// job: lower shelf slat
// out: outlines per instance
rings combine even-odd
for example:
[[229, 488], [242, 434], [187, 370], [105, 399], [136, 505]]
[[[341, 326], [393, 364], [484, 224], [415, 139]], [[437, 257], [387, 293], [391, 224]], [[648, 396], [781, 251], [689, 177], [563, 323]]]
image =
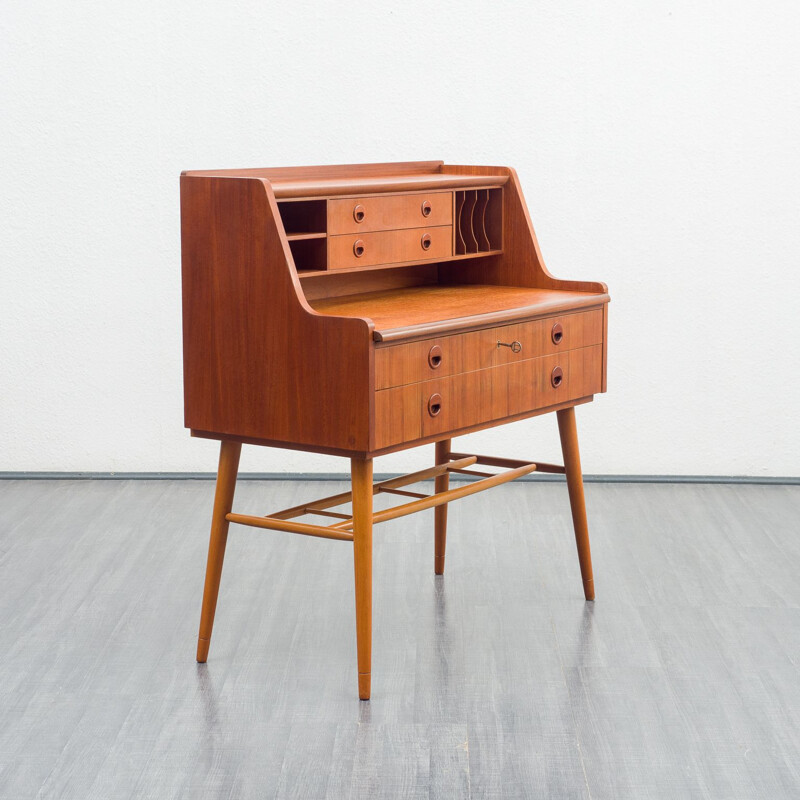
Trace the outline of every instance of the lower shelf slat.
[[[563, 471], [563, 467], [547, 464], [528, 463], [515, 460], [465, 454], [452, 454], [450, 461], [430, 468], [373, 484], [373, 494], [383, 491], [416, 497], [413, 501], [373, 513], [372, 520], [373, 525], [439, 506], [480, 492], [523, 476], [539, 469], [550, 472]], [[353, 518], [346, 515], [323, 510], [333, 506], [345, 504], [352, 501], [352, 492], [347, 492], [325, 498], [278, 512], [270, 516], [260, 517], [230, 512], [226, 517], [229, 522], [261, 528], [317, 537], [347, 541], [353, 541]], [[397, 487], [405, 486], [439, 476], [448, 472], [456, 472], [485, 477], [473, 483], [426, 495], [414, 492], [398, 491]], [[341, 518], [345, 517], [344, 521], [328, 526], [324, 526], [295, 522], [290, 518], [309, 513]], [[465, 468], [476, 463], [481, 463], [496, 466], [514, 466], [500, 473], [492, 474], [470, 471]]]
[[[485, 490], [530, 473], [536, 470], [536, 463], [531, 463], [466, 485], [433, 494], [428, 497], [373, 513], [373, 524], [394, 519], [444, 504]], [[353, 527], [353, 519], [337, 524], [331, 527], [342, 530], [346, 530]]]

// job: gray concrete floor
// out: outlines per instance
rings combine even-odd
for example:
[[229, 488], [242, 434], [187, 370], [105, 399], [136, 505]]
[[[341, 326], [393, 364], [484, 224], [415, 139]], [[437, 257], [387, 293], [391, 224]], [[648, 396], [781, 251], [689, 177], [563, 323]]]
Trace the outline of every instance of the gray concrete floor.
[[[800, 487], [770, 486], [591, 484], [586, 486], [598, 600], [584, 604], [563, 484], [514, 483], [452, 505], [446, 576], [433, 576], [432, 511], [381, 525], [375, 531], [373, 700], [357, 700], [351, 547], [347, 544], [232, 527], [210, 658], [202, 667], [193, 661], [214, 484], [206, 481], [4, 481], [0, 483], [0, 798], [461, 798], [798, 798], [800, 789]], [[235, 509], [263, 513], [340, 489], [341, 483], [241, 482]]]

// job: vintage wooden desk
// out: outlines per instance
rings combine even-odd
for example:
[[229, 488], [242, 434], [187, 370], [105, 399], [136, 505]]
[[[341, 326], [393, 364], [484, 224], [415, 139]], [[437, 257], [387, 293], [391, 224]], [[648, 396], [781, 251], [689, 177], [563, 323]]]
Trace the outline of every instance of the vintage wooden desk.
[[[433, 162], [183, 172], [181, 185], [185, 423], [193, 435], [222, 441], [196, 660], [207, 661], [229, 522], [353, 543], [359, 697], [369, 699], [371, 670], [372, 525], [435, 507], [434, 572], [444, 572], [447, 503], [535, 471], [566, 473], [585, 599], [593, 600], [594, 590], [574, 408], [606, 389], [607, 288], [603, 283], [557, 280], [546, 270], [515, 171], [504, 167], [454, 166]], [[332, 454], [350, 458], [353, 491], [259, 517], [231, 510], [242, 443]], [[453, 452], [451, 437], [552, 411], [556, 412], [565, 466]], [[373, 457], [435, 442], [435, 465], [416, 473], [373, 484]], [[397, 494], [402, 504], [373, 513], [373, 494]], [[449, 488], [448, 476], [455, 472], [479, 479]], [[435, 494], [427, 495], [408, 487], [434, 478]], [[303, 515], [316, 515], [320, 522], [296, 521]], [[339, 508], [352, 501], [352, 514]]]

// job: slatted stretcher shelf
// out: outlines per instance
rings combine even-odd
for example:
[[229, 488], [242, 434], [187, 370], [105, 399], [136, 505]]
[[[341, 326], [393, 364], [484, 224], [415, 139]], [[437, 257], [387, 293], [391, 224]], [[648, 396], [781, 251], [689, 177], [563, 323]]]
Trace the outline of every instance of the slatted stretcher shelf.
[[[487, 456], [453, 453], [448, 463], [373, 484], [373, 494], [385, 493], [411, 497], [409, 502], [373, 513], [373, 525], [448, 503], [510, 481], [534, 471], [564, 474], [564, 467], [540, 462], [528, 462]], [[345, 492], [286, 509], [261, 517], [230, 512], [226, 517], [229, 522], [260, 528], [344, 541], [353, 541], [353, 517], [347, 514], [328, 510], [352, 501], [352, 492]], [[401, 488], [452, 472], [482, 478], [469, 484], [427, 495]], [[296, 522], [293, 518], [311, 514], [339, 519], [340, 521], [327, 526]], [[493, 473], [469, 470], [475, 464], [505, 468], [503, 472]]]

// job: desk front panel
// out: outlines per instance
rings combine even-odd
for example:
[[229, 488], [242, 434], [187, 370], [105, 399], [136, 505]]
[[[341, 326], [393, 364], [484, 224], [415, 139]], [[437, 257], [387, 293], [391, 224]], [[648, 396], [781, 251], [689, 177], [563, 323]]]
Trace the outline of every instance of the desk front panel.
[[587, 397], [602, 391], [602, 374], [603, 366], [602, 343], [563, 352], [381, 390], [375, 393], [375, 449], [380, 450], [397, 444], [455, 431]]

